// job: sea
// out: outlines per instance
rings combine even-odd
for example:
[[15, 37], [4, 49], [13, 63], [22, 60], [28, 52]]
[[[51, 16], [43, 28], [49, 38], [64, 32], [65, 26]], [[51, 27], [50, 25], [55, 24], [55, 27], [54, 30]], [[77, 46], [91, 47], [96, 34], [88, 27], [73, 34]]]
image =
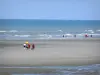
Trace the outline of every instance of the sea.
[[[44, 20], [40, 19], [0, 19], [0, 40], [20, 40], [31, 39], [29, 40], [34, 39], [64, 39], [73, 38], [71, 39], [76, 38], [84, 38], [84, 36], [85, 34], [92, 35], [94, 36], [91, 38], [100, 38], [100, 20], [48, 20], [42, 19]], [[73, 36], [76, 35], [76, 37]]]
[[[20, 70], [16, 69], [18, 70], [16, 72], [12, 72], [10, 73], [9, 71], [7, 75], [100, 75], [100, 64], [92, 64], [94, 65], [90, 65], [76, 66], [44, 66], [38, 67], [40, 66], [36, 67], [37, 66], [33, 67], [4, 67], [9, 69], [12, 68], [17, 68], [22, 69], [24, 70]], [[31, 73], [27, 72], [29, 73], [26, 73], [28, 69], [29, 69]], [[22, 71], [25, 70], [24, 72]], [[20, 71], [20, 73], [18, 72]]]
[[[0, 40], [26, 40], [43, 39], [74, 39], [85, 38], [84, 35], [88, 35], [89, 37], [87, 38], [100, 38], [100, 20], [49, 20], [41, 19], [43, 20], [39, 19], [0, 19]], [[100, 64], [94, 64], [90, 65], [76, 66], [50, 66], [34, 67], [35, 66], [31, 67], [7, 67], [10, 68], [20, 68], [27, 69], [34, 68], [32, 69], [37, 68], [44, 69], [42, 68], [49, 69], [56, 69], [52, 71], [48, 71], [46, 70], [41, 72], [37, 70], [37, 72], [36, 73], [33, 69], [33, 73], [26, 73], [28, 74], [24, 73], [23, 74], [13, 73], [9, 74], [12, 75], [100, 75]], [[89, 36], [92, 35], [92, 37]]]

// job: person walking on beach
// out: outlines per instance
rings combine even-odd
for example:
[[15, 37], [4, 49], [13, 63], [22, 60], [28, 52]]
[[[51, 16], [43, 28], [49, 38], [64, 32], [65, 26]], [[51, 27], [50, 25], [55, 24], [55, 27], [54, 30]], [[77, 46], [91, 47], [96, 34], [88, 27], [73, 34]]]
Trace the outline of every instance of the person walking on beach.
[[29, 42], [25, 42], [24, 45], [23, 43], [24, 49], [30, 49], [30, 45]]
[[27, 45], [25, 43], [24, 42], [23, 46], [25, 50]]
[[30, 49], [30, 44], [27, 44], [27, 48]]
[[35, 47], [35, 45], [33, 43], [31, 49], [32, 51]]

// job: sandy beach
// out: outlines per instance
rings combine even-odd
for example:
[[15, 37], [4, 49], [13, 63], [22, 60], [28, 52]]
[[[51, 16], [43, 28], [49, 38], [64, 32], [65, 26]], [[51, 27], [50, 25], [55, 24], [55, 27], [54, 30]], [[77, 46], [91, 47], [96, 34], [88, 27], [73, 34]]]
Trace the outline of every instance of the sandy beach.
[[[70, 39], [66, 39], [68, 40], [32, 40], [34, 41], [30, 40], [29, 41], [31, 44], [34, 43], [36, 47], [34, 50], [24, 50], [22, 44], [26, 41], [1, 41], [0, 45], [1, 43], [2, 45], [0, 47], [0, 66], [56, 66], [73, 65], [82, 65], [95, 64], [99, 64], [100, 62], [100, 39], [72, 39], [74, 40]], [[5, 44], [5, 48], [4, 46]]]
[[[27, 50], [23, 49], [23, 45], [22, 44], [26, 41], [24, 40], [25, 41], [18, 40], [20, 41], [11, 40], [13, 41], [3, 40], [5, 41], [0, 41], [0, 75], [2, 74], [5, 75], [11, 75], [11, 73], [37, 73], [37, 71], [41, 73], [42, 72], [47, 72], [47, 73], [55, 70], [56, 69], [42, 68], [31, 68], [29, 67], [36, 66], [72, 66], [83, 65], [100, 64], [100, 39], [65, 39], [61, 40], [29, 40], [30, 44], [34, 43], [35, 45], [35, 49], [33, 50]], [[24, 68], [25, 67], [29, 66], [28, 67], [30, 68]], [[23, 67], [23, 68], [19, 68], [19, 67]]]

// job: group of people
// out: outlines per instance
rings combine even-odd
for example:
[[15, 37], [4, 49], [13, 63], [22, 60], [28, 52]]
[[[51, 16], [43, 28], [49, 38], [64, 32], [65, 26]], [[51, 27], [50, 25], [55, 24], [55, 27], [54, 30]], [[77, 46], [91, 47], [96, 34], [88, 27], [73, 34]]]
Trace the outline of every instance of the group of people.
[[[90, 37], [94, 37], [91, 35], [85, 34], [84, 36], [85, 38]], [[63, 35], [63, 37], [68, 37], [64, 35]], [[76, 37], [78, 36], [74, 35], [72, 36]]]
[[34, 49], [35, 47], [35, 45], [34, 44], [30, 45], [32, 44], [29, 44], [29, 42], [25, 42], [23, 45], [24, 49]]

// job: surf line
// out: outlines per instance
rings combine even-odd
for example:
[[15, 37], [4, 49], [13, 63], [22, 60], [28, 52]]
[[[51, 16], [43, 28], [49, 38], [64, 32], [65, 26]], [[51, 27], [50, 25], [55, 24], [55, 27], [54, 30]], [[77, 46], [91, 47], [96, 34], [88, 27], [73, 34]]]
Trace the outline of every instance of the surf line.
[[56, 67], [45, 66], [37, 67], [39, 66], [35, 67], [17, 67], [11, 66], [13, 67], [0, 67], [1, 68], [17, 68], [15, 69], [19, 68], [23, 68], [21, 69], [26, 68], [58, 68]]
[[68, 67], [56, 66], [40, 66], [32, 67], [34, 66], [30, 67], [13, 67], [15, 66], [7, 67], [2, 67], [4, 66], [0, 67], [0, 68], [11, 69], [19, 69], [17, 68], [22, 69], [31, 69], [29, 68], [33, 69], [31, 68], [35, 69], [33, 68], [39, 68], [44, 69], [42, 68], [46, 69], [44, 68], [48, 69], [46, 68], [51, 69], [56, 69], [60, 68], [58, 69], [68, 68]]

